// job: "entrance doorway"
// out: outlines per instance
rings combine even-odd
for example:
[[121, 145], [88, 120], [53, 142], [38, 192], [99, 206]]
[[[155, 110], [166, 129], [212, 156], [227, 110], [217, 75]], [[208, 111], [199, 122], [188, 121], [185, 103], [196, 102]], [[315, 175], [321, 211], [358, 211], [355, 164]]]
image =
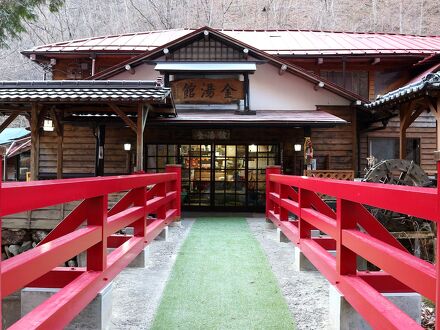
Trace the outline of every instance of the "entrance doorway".
[[280, 157], [278, 145], [258, 144], [219, 144], [213, 143], [207, 144], [157, 145], [147, 145], [147, 172], [160, 172], [165, 167], [165, 163], [173, 162], [182, 164], [182, 206], [187, 209], [201, 209], [206, 208], [220, 210], [260, 210], [264, 208], [265, 202], [265, 172], [266, 166], [279, 164]]

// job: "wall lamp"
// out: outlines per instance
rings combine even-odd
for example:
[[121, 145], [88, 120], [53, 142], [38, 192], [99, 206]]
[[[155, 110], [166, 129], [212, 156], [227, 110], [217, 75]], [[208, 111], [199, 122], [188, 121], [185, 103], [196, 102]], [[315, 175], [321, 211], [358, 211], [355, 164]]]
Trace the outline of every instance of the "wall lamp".
[[325, 85], [325, 83], [321, 81], [316, 85], [315, 84], [314, 89], [316, 92], [319, 88], [323, 88]]

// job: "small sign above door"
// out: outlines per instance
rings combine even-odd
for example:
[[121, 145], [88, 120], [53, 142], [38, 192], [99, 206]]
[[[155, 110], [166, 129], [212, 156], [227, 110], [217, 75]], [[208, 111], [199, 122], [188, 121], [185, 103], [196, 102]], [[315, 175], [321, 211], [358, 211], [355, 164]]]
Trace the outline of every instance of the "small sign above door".
[[195, 140], [229, 140], [230, 138], [230, 130], [214, 129], [193, 129], [192, 132], [192, 138]]
[[244, 98], [244, 90], [242, 81], [235, 79], [212, 79], [201, 78], [197, 79], [189, 79], [174, 81], [171, 82], [172, 93], [175, 103], [182, 104], [182, 103], [197, 104], [225, 104], [234, 103]]

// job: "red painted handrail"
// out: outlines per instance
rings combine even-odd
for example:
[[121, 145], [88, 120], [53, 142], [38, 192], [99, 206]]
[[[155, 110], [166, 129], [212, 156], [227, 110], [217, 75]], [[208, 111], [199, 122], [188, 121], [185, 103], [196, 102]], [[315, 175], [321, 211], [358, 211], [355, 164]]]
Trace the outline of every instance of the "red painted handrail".
[[[41, 287], [60, 288], [59, 291], [12, 325], [9, 329], [46, 329], [63, 328], [91, 302], [95, 296], [139, 254], [145, 246], [159, 234], [164, 227], [181, 216], [181, 170], [179, 165], [167, 165], [165, 173], [93, 178], [39, 181], [24, 183], [0, 183], [0, 215], [3, 216], [68, 202], [83, 200], [37, 247], [6, 260], [0, 262], [0, 291], [3, 298], [24, 287]], [[87, 254], [87, 267], [83, 268], [57, 267], [85, 250]], [[108, 195], [113, 192], [127, 191], [129, 192], [108, 212]], [[128, 226], [134, 227], [134, 235], [119, 235], [114, 233]], [[107, 248], [113, 248], [112, 253], [107, 253]], [[85, 221], [86, 225], [81, 227]]]
[[[439, 211], [440, 195], [438, 189], [378, 184], [282, 175], [279, 166], [269, 166], [266, 170], [266, 217], [276, 224], [291, 241], [297, 245], [308, 259], [343, 294], [345, 298], [364, 318], [372, 327], [380, 329], [421, 329], [421, 326], [381, 294], [388, 292], [417, 292], [439, 305], [440, 300], [438, 274], [438, 262], [437, 267], [410, 254], [367, 210], [364, 205], [380, 208], [421, 218], [435, 222], [439, 222]], [[357, 270], [356, 258], [357, 254], [377, 266], [383, 271], [372, 271], [366, 272]], [[331, 209], [318, 197], [318, 193], [336, 197], [336, 212]], [[328, 239], [311, 237], [311, 229], [318, 229], [328, 235]], [[328, 250], [336, 250], [336, 256], [331, 255]], [[296, 216], [295, 220], [289, 219], [289, 213]], [[440, 250], [437, 239], [437, 259]], [[362, 227], [363, 231], [359, 230], [358, 225]]]

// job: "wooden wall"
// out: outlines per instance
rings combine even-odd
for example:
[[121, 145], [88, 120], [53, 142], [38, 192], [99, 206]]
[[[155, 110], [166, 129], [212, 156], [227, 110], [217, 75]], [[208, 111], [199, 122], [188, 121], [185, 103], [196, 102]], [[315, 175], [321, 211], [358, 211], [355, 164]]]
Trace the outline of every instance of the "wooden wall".
[[136, 137], [134, 131], [126, 127], [122, 128], [108, 127], [106, 129], [105, 143], [104, 150], [104, 171], [105, 175], [117, 175], [126, 174], [130, 173], [130, 169], [127, 166], [127, 158], [130, 157], [130, 153], [126, 152], [123, 147], [124, 143], [131, 143], [132, 149], [132, 153], [136, 153]]
[[[87, 78], [91, 76], [92, 72], [92, 61], [90, 57], [83, 57], [79, 58], [62, 59], [58, 58], [56, 64], [53, 69], [52, 80], [79, 80]], [[133, 56], [106, 56], [105, 58], [97, 57], [95, 64], [95, 73], [98, 73], [104, 70], [122, 62], [128, 59]]]
[[[93, 127], [86, 125], [81, 126], [75, 125], [64, 125], [62, 148], [63, 154], [63, 178], [76, 177], [85, 177], [94, 176], [95, 172], [96, 143]], [[41, 229], [45, 230], [54, 228], [80, 201], [58, 205], [13, 215], [3, 218], [3, 229]], [[130, 142], [135, 150], [136, 140], [134, 133], [130, 129], [121, 127], [106, 127], [106, 142], [104, 148], [105, 166], [104, 170], [106, 175], [128, 174], [127, 161], [127, 153], [123, 149], [123, 143]], [[40, 179], [52, 179], [56, 178], [57, 172], [57, 157], [58, 139], [55, 132], [47, 132], [43, 131], [40, 136], [39, 149], [39, 175]], [[109, 204], [110, 208], [121, 196], [121, 193], [116, 193], [109, 196]]]
[[311, 135], [314, 151], [314, 157], [317, 158], [317, 170], [323, 170], [329, 169], [338, 170], [355, 170], [356, 166], [356, 149], [357, 149], [355, 137], [356, 124], [356, 117], [355, 110], [345, 107], [320, 107], [319, 110], [323, 110], [347, 121], [350, 124], [337, 126], [330, 128], [312, 128]]
[[[429, 174], [436, 174], [436, 164], [434, 160], [434, 152], [437, 148], [436, 137], [436, 123], [435, 118], [432, 114], [424, 112], [420, 116], [407, 130], [407, 138], [420, 138], [420, 153], [421, 167]], [[360, 134], [360, 158], [361, 170], [365, 169], [367, 164], [366, 158], [369, 156], [368, 138], [399, 138], [399, 118], [395, 117], [390, 120], [386, 129]]]
[[[91, 127], [83, 126], [64, 125], [64, 130], [62, 146], [63, 156], [63, 161], [62, 165], [63, 173], [63, 177], [82, 176], [92, 176], [95, 172], [95, 147], [96, 141]], [[57, 172], [57, 155], [58, 139], [55, 132], [43, 132], [40, 136], [39, 159], [39, 178], [56, 178]]]

